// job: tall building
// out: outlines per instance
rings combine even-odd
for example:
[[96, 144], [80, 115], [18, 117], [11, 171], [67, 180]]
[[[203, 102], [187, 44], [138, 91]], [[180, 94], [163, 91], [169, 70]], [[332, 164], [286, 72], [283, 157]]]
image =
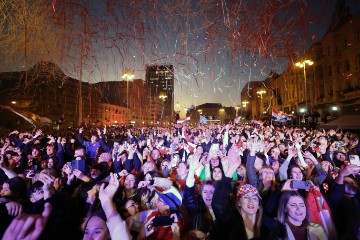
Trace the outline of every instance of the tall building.
[[156, 99], [161, 99], [163, 102], [163, 109], [162, 113], [156, 121], [167, 122], [175, 121], [174, 120], [174, 70], [173, 65], [153, 65], [151, 66], [146, 66], [146, 83], [150, 91], [149, 93], [151, 102], [156, 102]]

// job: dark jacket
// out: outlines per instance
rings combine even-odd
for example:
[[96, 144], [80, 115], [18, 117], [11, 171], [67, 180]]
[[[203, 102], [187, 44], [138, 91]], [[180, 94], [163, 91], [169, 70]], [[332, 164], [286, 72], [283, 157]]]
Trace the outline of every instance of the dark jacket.
[[[222, 180], [217, 182], [212, 202], [212, 207], [216, 217], [216, 222], [218, 232], [222, 238], [220, 239], [247, 239], [246, 231], [242, 217], [238, 210], [233, 207], [230, 203], [227, 198], [230, 192], [231, 188], [231, 178], [224, 177]], [[269, 240], [274, 239], [280, 239], [286, 237], [286, 230], [284, 225], [279, 222], [264, 215], [263, 214], [262, 223], [260, 229], [260, 237], [256, 239], [265, 239]]]

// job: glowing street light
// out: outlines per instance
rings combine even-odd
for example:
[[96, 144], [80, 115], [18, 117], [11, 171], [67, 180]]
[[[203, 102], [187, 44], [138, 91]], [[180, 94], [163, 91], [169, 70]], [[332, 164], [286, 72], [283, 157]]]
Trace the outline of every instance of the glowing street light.
[[127, 70], [125, 70], [124, 75], [123, 73], [122, 78], [125, 79], [123, 80], [127, 82], [127, 108], [129, 108], [129, 98], [128, 94], [129, 90], [128, 91], [129, 86], [128, 85], [129, 81], [132, 81], [134, 79], [135, 75], [129, 71]]
[[238, 111], [240, 107], [238, 106], [235, 107], [236, 111], [236, 117], [238, 117]]
[[262, 116], [263, 112], [263, 99], [262, 95], [266, 93], [266, 91], [264, 90], [261, 90], [257, 91], [257, 94], [260, 95], [261, 103], [260, 109], [261, 113]]
[[306, 70], [306, 65], [309, 65], [310, 66], [314, 64], [314, 62], [310, 60], [306, 59], [306, 60], [294, 63], [296, 64], [294, 65], [300, 68], [303, 68], [304, 80], [304, 87], [305, 103], [306, 109], [308, 108], [307, 99], [307, 87]]

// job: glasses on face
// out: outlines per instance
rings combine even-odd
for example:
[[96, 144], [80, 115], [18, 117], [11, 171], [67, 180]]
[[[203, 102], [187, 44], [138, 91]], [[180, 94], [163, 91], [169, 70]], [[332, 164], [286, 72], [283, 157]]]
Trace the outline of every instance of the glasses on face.
[[243, 200], [249, 202], [251, 200], [254, 202], [258, 202], [259, 200], [259, 199], [256, 195], [250, 196], [246, 195], [242, 197]]

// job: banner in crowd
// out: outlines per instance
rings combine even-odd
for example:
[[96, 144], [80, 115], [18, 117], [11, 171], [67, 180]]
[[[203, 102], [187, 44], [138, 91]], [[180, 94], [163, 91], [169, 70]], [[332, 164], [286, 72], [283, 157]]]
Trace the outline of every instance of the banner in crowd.
[[235, 125], [236, 124], [240, 124], [242, 120], [242, 118], [240, 115], [238, 118], [237, 116], [234, 120]]
[[281, 111], [274, 109], [272, 111], [272, 119], [273, 121], [284, 122], [291, 120], [292, 115], [284, 113]]
[[45, 117], [41, 117], [34, 113], [28, 111], [16, 109], [6, 106], [0, 105], [0, 108], [3, 109], [7, 110], [21, 117], [27, 121], [31, 124], [35, 126], [51, 125], [51, 120]]
[[186, 122], [190, 122], [190, 117], [186, 117], [188, 118], [182, 119], [177, 120], [177, 124], [182, 124]]
[[200, 124], [207, 124], [207, 118], [204, 116], [200, 115]]

